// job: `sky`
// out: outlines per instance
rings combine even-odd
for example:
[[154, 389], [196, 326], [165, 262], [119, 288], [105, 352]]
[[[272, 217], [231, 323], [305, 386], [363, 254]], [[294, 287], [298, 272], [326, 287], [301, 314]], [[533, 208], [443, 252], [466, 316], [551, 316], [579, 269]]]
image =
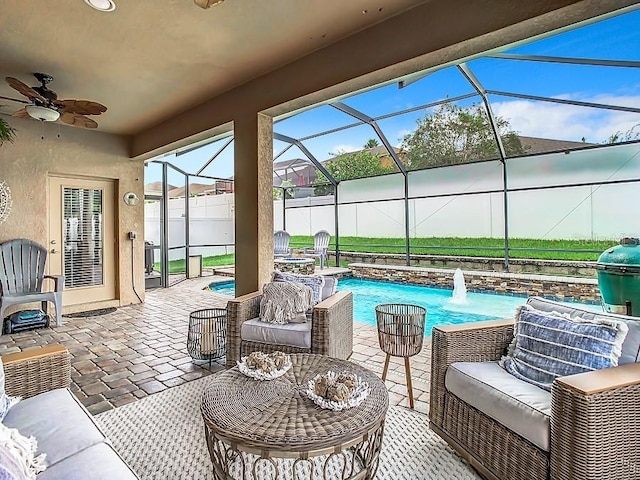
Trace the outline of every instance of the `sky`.
[[[640, 68], [591, 66], [483, 58], [468, 61], [467, 65], [487, 90], [524, 94], [640, 108]], [[508, 120], [512, 130], [523, 136], [603, 143], [614, 133], [627, 131], [640, 123], [640, 114], [514, 98], [490, 93], [489, 98], [494, 114]], [[612, 60], [640, 61], [640, 9], [632, 12], [503, 50], [508, 53]], [[342, 101], [370, 116], [376, 117], [475, 91], [455, 67], [449, 67], [432, 73], [402, 89], [395, 83], [350, 96]], [[299, 138], [354, 123], [355, 119], [326, 104], [274, 123], [274, 131], [295, 138]], [[368, 139], [377, 137], [369, 126], [359, 126], [303, 142], [318, 160], [325, 160], [337, 153], [359, 150]], [[423, 110], [377, 121], [392, 145], [399, 146], [404, 136], [411, 132], [427, 111]], [[169, 156], [164, 159], [189, 172], [195, 172], [229, 140], [224, 139], [175, 158]], [[233, 176], [233, 142], [203, 172], [210, 176], [226, 178]], [[161, 180], [161, 167], [153, 164], [145, 169], [145, 183]], [[295, 147], [291, 147], [278, 161], [306, 157]], [[184, 176], [171, 171], [168, 182], [179, 187], [184, 184]], [[480, 102], [480, 96], [458, 102], [463, 108]], [[274, 157], [288, 145], [274, 140]], [[210, 183], [204, 178], [201, 183]]]

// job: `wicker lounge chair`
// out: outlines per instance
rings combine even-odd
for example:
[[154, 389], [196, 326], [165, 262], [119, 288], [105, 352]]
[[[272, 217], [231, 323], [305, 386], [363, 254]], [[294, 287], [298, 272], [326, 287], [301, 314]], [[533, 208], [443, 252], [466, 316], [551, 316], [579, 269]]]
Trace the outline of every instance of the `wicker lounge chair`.
[[[640, 478], [640, 363], [630, 363], [618, 367], [558, 378], [554, 382], [550, 396], [550, 411], [546, 409], [548, 424], [544, 441], [548, 448], [541, 448], [523, 436], [479, 409], [472, 406], [448, 389], [447, 374], [454, 362], [494, 362], [500, 359], [513, 337], [514, 320], [501, 320], [457, 325], [434, 327], [432, 337], [433, 344], [430, 401], [430, 427], [444, 439], [487, 479], [497, 480], [591, 480]], [[525, 417], [512, 416], [512, 421], [526, 423]], [[469, 372], [476, 363], [466, 363]], [[538, 308], [546, 300], [536, 299]], [[474, 383], [467, 376], [468, 384]]]
[[227, 369], [235, 366], [240, 357], [254, 351], [272, 352], [278, 350], [288, 353], [316, 353], [346, 360], [351, 355], [353, 348], [353, 293], [343, 291], [336, 293], [317, 304], [312, 310], [311, 317], [310, 348], [305, 348], [288, 345], [243, 340], [241, 333], [243, 323], [258, 318], [262, 296], [261, 292], [255, 292], [230, 300], [227, 305], [227, 352], [226, 363]]
[[[4, 318], [4, 312], [9, 306], [41, 301], [42, 310], [47, 312], [47, 302], [53, 302], [55, 309], [57, 326], [62, 326], [62, 295], [65, 277], [56, 275], [45, 275], [45, 266], [47, 255], [47, 249], [32, 241], [24, 239], [15, 239], [0, 244], [0, 323]], [[50, 292], [42, 291], [44, 278], [54, 280], [54, 291]]]
[[320, 259], [320, 265], [321, 269], [323, 269], [327, 259], [328, 251], [328, 247], [330, 239], [330, 234], [324, 230], [319, 230], [314, 236], [314, 248], [305, 248], [304, 253], [304, 257], [312, 257]]
[[274, 232], [274, 257], [290, 257], [292, 252], [291, 248], [289, 248], [290, 236], [286, 231], [281, 230]]

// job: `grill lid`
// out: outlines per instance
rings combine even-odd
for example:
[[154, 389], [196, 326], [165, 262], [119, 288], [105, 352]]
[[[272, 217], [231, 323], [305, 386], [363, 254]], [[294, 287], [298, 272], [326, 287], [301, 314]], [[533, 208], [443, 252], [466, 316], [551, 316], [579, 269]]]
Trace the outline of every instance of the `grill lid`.
[[620, 245], [615, 246], [607, 250], [601, 254], [595, 267], [600, 270], [613, 271], [624, 273], [640, 273], [640, 238], [625, 237], [620, 240]]

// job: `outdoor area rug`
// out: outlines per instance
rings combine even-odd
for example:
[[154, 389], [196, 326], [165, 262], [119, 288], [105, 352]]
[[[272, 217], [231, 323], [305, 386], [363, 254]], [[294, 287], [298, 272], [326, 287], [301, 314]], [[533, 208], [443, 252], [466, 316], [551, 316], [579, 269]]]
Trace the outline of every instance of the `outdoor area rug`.
[[[212, 468], [204, 437], [204, 428], [199, 406], [202, 393], [210, 379], [204, 378], [150, 396], [130, 404], [96, 415], [95, 420], [111, 440], [115, 448], [139, 476], [143, 480], [214, 480]], [[401, 407], [391, 407], [388, 411], [379, 469], [375, 480], [430, 480], [435, 479], [480, 480], [479, 476], [441, 439], [429, 429], [427, 415]]]

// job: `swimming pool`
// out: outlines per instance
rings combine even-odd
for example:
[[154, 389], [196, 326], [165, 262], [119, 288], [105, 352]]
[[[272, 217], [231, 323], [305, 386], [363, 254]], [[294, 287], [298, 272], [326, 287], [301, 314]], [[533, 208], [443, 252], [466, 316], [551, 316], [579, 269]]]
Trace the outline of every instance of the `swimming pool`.
[[[513, 318], [516, 308], [526, 302], [526, 298], [508, 295], [468, 292], [466, 304], [455, 304], [451, 302], [452, 291], [448, 289], [434, 288], [424, 286], [358, 279], [347, 278], [338, 280], [338, 290], [352, 291], [354, 295], [354, 320], [376, 326], [375, 306], [384, 303], [408, 303], [422, 306], [427, 309], [427, 316], [425, 330], [425, 335], [430, 335], [432, 327], [436, 325], [456, 324], [501, 318]], [[234, 296], [235, 286], [233, 281], [209, 285], [212, 290], [223, 295]], [[590, 309], [601, 308], [596, 306], [580, 304], [581, 307]]]

